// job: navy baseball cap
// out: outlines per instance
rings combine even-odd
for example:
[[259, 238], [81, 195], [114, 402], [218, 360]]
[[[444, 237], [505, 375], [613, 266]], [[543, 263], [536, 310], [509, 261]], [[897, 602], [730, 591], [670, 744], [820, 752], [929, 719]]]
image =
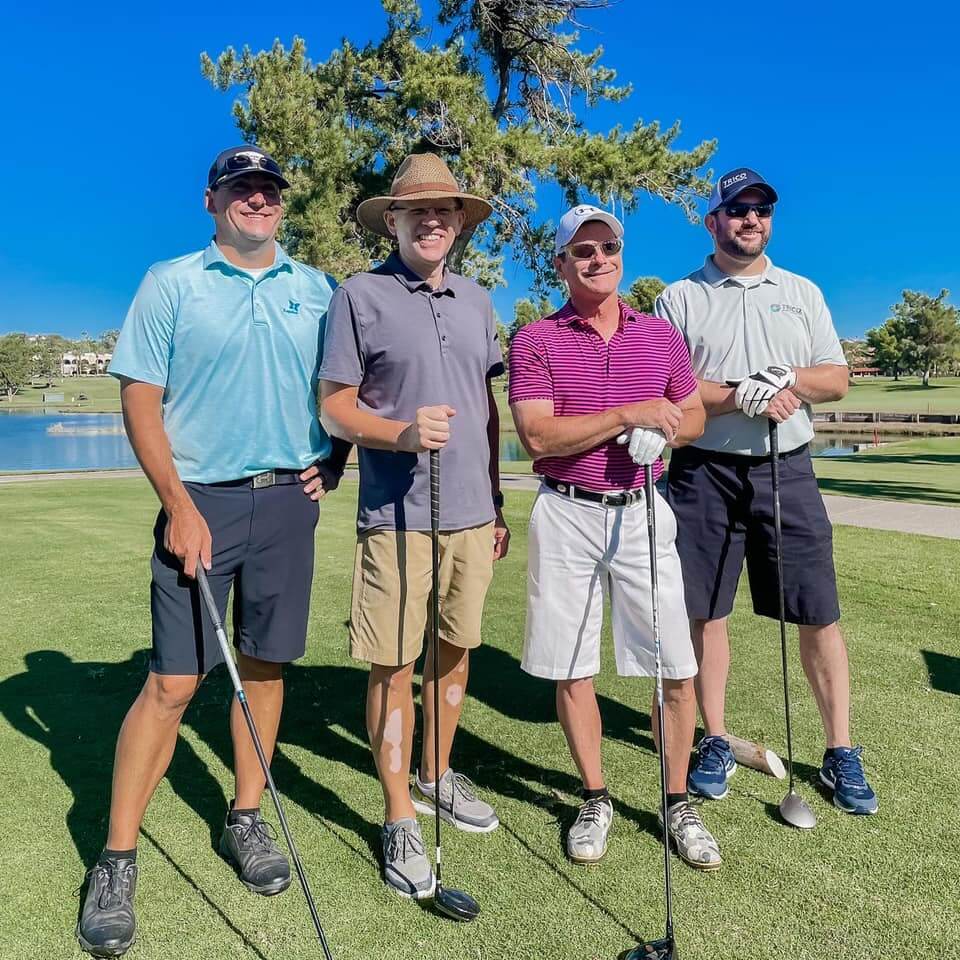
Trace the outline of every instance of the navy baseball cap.
[[747, 189], [755, 189], [764, 192], [771, 203], [776, 203], [779, 198], [774, 188], [768, 183], [755, 171], [748, 168], [737, 168], [720, 177], [715, 184], [710, 198], [707, 213], [713, 213], [720, 207], [731, 202], [743, 191]]
[[243, 145], [230, 148], [221, 152], [210, 167], [208, 174], [208, 188], [215, 189], [223, 183], [241, 176], [257, 173], [270, 177], [278, 183], [282, 189], [291, 186], [284, 176], [279, 165], [270, 155], [258, 147], [251, 145]]

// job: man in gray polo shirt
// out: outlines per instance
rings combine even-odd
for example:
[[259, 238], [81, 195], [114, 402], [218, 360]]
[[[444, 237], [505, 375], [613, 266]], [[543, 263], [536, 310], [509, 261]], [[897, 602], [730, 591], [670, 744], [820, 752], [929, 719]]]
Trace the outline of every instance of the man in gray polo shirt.
[[715, 243], [702, 268], [666, 288], [656, 302], [655, 313], [673, 323], [685, 337], [708, 417], [702, 438], [672, 454], [669, 473], [669, 499], [678, 520], [678, 544], [694, 644], [700, 667], [695, 686], [706, 732], [688, 779], [688, 790], [717, 800], [727, 795], [727, 782], [736, 767], [724, 726], [725, 690], [730, 658], [727, 624], [745, 558], [754, 608], [758, 615], [779, 619], [768, 422], [776, 421], [779, 433], [785, 603], [787, 620], [798, 625], [801, 660], [822, 716], [827, 744], [819, 777], [833, 791], [834, 803], [846, 812], [868, 814], [877, 811], [877, 798], [865, 779], [860, 747], [852, 748], [849, 731], [849, 670], [846, 648], [838, 625], [839, 611], [832, 551], [832, 532], [813, 471], [808, 446], [813, 434], [811, 405], [843, 398], [848, 388], [848, 368], [822, 292], [809, 280], [774, 266], [764, 252], [771, 235], [777, 192], [754, 171], [740, 167], [717, 180], [704, 222]]
[[[383, 842], [385, 881], [401, 895], [422, 899], [433, 894], [434, 876], [421, 839], [415, 811], [431, 814], [439, 775], [441, 816], [465, 832], [489, 832], [500, 823], [490, 805], [479, 799], [467, 777], [450, 769], [449, 758], [466, 688], [469, 648], [479, 646], [482, 610], [494, 560], [506, 554], [509, 534], [501, 514], [498, 467], [499, 419], [489, 380], [504, 371], [490, 296], [475, 283], [446, 269], [445, 260], [458, 234], [479, 224], [492, 210], [486, 201], [463, 192], [440, 157], [425, 154], [409, 156], [399, 168], [389, 195], [361, 203], [356, 214], [363, 227], [395, 239], [399, 249], [376, 269], [350, 278], [336, 290], [328, 312], [324, 356], [320, 372], [323, 423], [333, 435], [351, 439], [359, 447], [360, 477], [357, 545], [350, 630], [351, 655], [371, 664], [366, 707], [367, 727], [385, 803]], [[426, 657], [422, 690], [424, 719], [423, 750], [411, 797], [409, 777], [414, 731], [412, 680], [426, 625], [431, 586], [430, 500], [427, 450], [441, 450], [440, 671], [439, 762], [433, 757], [433, 678], [431, 654]]]

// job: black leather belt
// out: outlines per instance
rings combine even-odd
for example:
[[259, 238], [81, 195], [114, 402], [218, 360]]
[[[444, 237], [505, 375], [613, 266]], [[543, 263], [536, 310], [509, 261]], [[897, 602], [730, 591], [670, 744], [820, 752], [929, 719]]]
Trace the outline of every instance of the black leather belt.
[[284, 485], [300, 483], [299, 475], [303, 470], [276, 469], [276, 470], [262, 472], [255, 475], [237, 480], [226, 481], [209, 484], [213, 486], [224, 487], [247, 486], [257, 489], [262, 489], [279, 485]]
[[585, 489], [545, 476], [543, 480], [544, 484], [559, 493], [574, 499], [579, 499], [602, 504], [606, 506], [617, 507], [628, 506], [640, 501], [644, 498], [644, 491], [642, 487], [635, 490], [619, 490], [602, 493]]

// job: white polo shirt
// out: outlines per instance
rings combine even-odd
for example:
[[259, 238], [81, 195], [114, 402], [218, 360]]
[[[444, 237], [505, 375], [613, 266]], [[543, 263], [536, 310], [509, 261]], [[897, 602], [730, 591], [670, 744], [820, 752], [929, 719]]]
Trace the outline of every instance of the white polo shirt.
[[[666, 287], [656, 301], [654, 313], [672, 323], [684, 336], [696, 378], [720, 383], [743, 378], [772, 364], [785, 363], [793, 367], [811, 367], [820, 364], [847, 364], [829, 311], [819, 288], [805, 278], [774, 266], [768, 257], [765, 273], [752, 277], [733, 277], [722, 272], [709, 255], [701, 269]], [[704, 435], [693, 444], [698, 448], [740, 455], [762, 456], [769, 453], [768, 419], [761, 417], [750, 418], [739, 411], [707, 418]], [[780, 429], [780, 450], [786, 453], [813, 439], [812, 410], [806, 403]]]

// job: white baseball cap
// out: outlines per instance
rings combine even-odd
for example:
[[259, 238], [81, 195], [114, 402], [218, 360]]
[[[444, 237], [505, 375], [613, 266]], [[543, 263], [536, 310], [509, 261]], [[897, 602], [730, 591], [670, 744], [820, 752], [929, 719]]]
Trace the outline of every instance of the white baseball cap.
[[569, 243], [583, 224], [592, 221], [599, 221], [610, 227], [616, 237], [622, 237], [624, 233], [623, 225], [614, 215], [589, 204], [580, 204], [567, 211], [560, 220], [556, 233], [555, 242], [555, 247], [557, 254]]

